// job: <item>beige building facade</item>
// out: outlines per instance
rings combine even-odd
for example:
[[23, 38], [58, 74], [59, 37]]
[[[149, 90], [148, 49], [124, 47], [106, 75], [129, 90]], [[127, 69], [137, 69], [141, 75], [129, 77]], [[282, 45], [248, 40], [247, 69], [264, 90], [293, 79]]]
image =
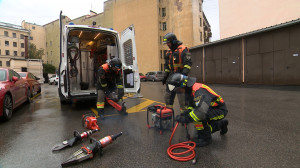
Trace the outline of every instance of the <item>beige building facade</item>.
[[25, 42], [26, 36], [29, 36], [29, 30], [24, 29], [20, 26], [12, 24], [1, 22], [0, 23], [0, 67], [7, 68], [11, 68], [10, 61], [13, 58], [25, 58]]
[[44, 51], [44, 55], [42, 55], [42, 59], [45, 63], [47, 61], [45, 53], [46, 49], [46, 37], [45, 30], [44, 26], [41, 26], [36, 24], [30, 23], [24, 21], [23, 20], [21, 24], [23, 29], [29, 30], [29, 35], [28, 39], [31, 41], [29, 42], [35, 44], [37, 49], [43, 49]]
[[[66, 16], [63, 23], [67, 24], [72, 21], [74, 24], [91, 25], [95, 22], [97, 26], [108, 28], [112, 28], [120, 33], [132, 24], [135, 28], [135, 36], [138, 58], [139, 72], [146, 73], [150, 71], [156, 71], [163, 70], [164, 56], [168, 48], [167, 46], [162, 44], [162, 39], [165, 34], [169, 32], [175, 33], [177, 37], [185, 46], [189, 47], [202, 44], [206, 41], [206, 43], [211, 35], [210, 31], [210, 27], [202, 11], [202, 0], [158, 0], [154, 1], [136, 0], [109, 0], [104, 3], [104, 11], [98, 14], [92, 11], [87, 15], [71, 20]], [[44, 26], [46, 34], [46, 59], [49, 64], [52, 64], [57, 67], [59, 66], [59, 19], [45, 25]]]
[[220, 37], [221, 39], [245, 33], [283, 23], [300, 18], [300, 11], [299, 13], [300, 5], [300, 0], [238, 0], [219, 0], [219, 5]]

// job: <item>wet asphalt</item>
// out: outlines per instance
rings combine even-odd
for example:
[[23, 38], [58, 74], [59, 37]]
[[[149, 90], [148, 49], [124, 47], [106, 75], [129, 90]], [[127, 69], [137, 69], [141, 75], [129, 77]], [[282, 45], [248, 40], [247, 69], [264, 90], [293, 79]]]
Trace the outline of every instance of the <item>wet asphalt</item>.
[[[108, 135], [124, 132], [113, 144], [104, 148], [102, 155], [97, 154], [93, 159], [70, 167], [201, 167], [277, 167], [300, 168], [300, 162], [300, 87], [292, 86], [262, 86], [222, 85], [209, 85], [215, 91], [222, 96], [226, 103], [229, 111], [227, 117], [229, 121], [228, 132], [225, 136], [220, 136], [218, 132], [212, 135], [214, 141], [209, 146], [196, 149], [199, 155], [197, 164], [193, 166], [192, 162], [180, 162], [170, 159], [166, 152], [169, 145], [171, 130], [165, 130], [161, 136], [158, 130], [146, 128], [146, 105], [153, 105], [163, 101], [165, 87], [159, 82], [143, 82], [141, 92], [144, 97], [139, 99], [129, 98], [124, 100], [127, 104], [127, 108], [131, 113], [126, 116], [121, 115], [110, 107], [106, 107], [105, 113], [106, 119], [98, 122], [101, 130], [93, 135], [96, 140]], [[51, 152], [52, 147], [62, 141], [71, 138], [74, 130], [87, 131], [82, 126], [82, 114], [96, 107], [93, 102], [79, 102], [68, 105], [61, 105], [59, 99], [56, 86], [45, 84], [42, 87], [42, 94], [34, 99], [31, 104], [24, 104], [15, 110], [12, 118], [9, 122], [0, 121], [0, 168], [37, 168], [41, 167], [50, 168], [61, 167], [61, 163], [82, 146], [89, 143], [87, 139], [82, 143], [58, 152]], [[185, 131], [180, 125], [173, 139], [174, 144], [185, 138]], [[175, 109], [177, 114], [178, 105]]]

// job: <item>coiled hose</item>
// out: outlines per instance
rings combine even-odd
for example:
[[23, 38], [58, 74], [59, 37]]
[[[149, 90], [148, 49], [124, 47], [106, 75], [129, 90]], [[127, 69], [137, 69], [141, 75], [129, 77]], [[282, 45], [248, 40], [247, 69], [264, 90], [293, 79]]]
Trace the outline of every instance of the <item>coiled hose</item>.
[[[167, 150], [168, 155], [173, 159], [179, 161], [188, 161], [194, 159], [196, 155], [195, 151], [196, 143], [192, 141], [188, 141], [176, 144], [171, 145], [171, 142], [173, 138], [173, 136], [177, 128], [179, 123], [177, 122], [170, 138], [169, 143], [170, 146], [169, 147]], [[179, 152], [177, 153], [172, 151], [180, 148], [187, 149], [187, 150], [183, 152]], [[188, 153], [191, 152], [191, 154], [187, 156], [181, 156], [179, 155], [183, 155]], [[192, 146], [190, 145], [191, 143], [192, 145]]]

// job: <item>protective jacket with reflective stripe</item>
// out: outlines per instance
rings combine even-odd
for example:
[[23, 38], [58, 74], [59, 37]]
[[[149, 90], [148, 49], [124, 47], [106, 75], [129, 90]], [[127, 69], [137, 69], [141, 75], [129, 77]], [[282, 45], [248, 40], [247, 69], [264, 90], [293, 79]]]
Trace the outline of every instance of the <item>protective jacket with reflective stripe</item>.
[[[192, 119], [196, 122], [206, 119], [207, 115], [209, 109], [213, 108], [217, 108], [222, 106], [225, 104], [223, 98], [212, 90], [211, 88], [203, 84], [199, 83], [195, 83], [192, 87], [192, 91], [191, 95], [189, 99], [189, 106], [191, 106], [194, 108], [189, 114]], [[220, 119], [224, 117], [224, 115], [222, 116], [217, 114], [212, 117], [215, 118]]]
[[117, 71], [112, 70], [108, 64], [108, 63], [101, 65], [98, 71], [97, 77], [98, 75], [97, 89], [104, 89], [110, 86], [107, 85], [115, 85], [113, 86], [119, 85], [123, 86], [122, 81], [122, 75], [121, 70], [117, 70]]
[[168, 50], [165, 59], [165, 67], [164, 67], [166, 72], [175, 73], [181, 73], [187, 76], [191, 68], [192, 64], [190, 56], [189, 50], [186, 46], [182, 45], [179, 45], [176, 50], [172, 51], [173, 50]]

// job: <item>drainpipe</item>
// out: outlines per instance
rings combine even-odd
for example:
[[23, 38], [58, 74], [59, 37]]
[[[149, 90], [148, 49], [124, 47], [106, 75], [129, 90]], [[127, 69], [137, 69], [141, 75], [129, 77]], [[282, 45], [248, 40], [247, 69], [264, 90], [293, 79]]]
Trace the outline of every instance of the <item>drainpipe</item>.
[[28, 59], [28, 36], [24, 36], [25, 52], [25, 59]]
[[203, 70], [202, 68], [202, 72], [203, 76], [202, 74], [203, 78], [203, 83], [205, 83], [205, 50], [203, 46], [203, 55], [202, 66]]

